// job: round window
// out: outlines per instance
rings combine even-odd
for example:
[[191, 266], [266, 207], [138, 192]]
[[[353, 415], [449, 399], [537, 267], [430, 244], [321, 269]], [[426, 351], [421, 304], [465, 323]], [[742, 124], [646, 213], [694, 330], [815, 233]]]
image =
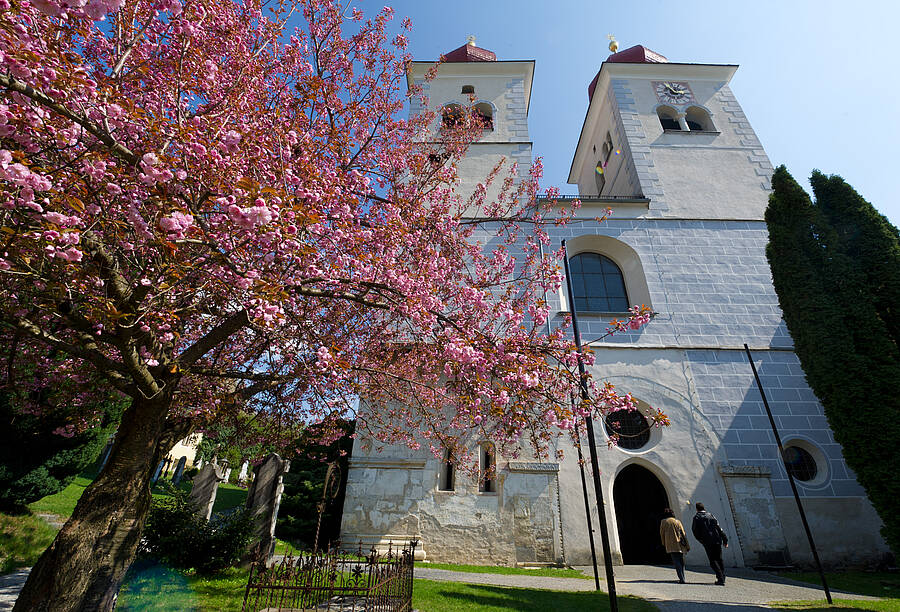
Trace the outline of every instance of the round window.
[[796, 480], [806, 482], [814, 480], [818, 474], [818, 470], [816, 462], [812, 455], [805, 449], [795, 445], [791, 445], [784, 448], [784, 460], [787, 469]]
[[605, 420], [606, 431], [610, 438], [615, 439], [619, 447], [628, 450], [636, 450], [645, 446], [650, 441], [650, 426], [647, 420], [640, 411], [621, 409], [608, 414]]

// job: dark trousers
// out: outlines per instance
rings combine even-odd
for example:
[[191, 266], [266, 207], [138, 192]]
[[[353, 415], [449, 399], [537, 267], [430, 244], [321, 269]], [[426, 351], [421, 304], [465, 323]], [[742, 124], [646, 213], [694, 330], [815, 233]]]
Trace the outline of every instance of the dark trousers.
[[685, 578], [684, 567], [685, 569], [683, 553], [679, 552], [671, 552], [669, 553], [676, 571], [680, 583], [685, 583]]
[[725, 583], [725, 573], [724, 564], [722, 558], [722, 546], [720, 543], [708, 544], [703, 543], [703, 545], [709, 560], [710, 566], [716, 574], [717, 582]]

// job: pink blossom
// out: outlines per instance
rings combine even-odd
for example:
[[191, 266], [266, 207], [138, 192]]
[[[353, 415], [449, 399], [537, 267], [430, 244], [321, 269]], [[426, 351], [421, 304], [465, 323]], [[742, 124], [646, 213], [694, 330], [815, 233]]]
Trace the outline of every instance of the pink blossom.
[[55, 257], [74, 263], [80, 262], [83, 256], [82, 252], [77, 249], [73, 247], [71, 247], [64, 251], [55, 251]]

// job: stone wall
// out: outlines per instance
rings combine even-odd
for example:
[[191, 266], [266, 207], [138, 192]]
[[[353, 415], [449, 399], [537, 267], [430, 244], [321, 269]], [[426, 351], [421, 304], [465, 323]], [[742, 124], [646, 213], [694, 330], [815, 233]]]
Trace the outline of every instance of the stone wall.
[[518, 562], [555, 562], [561, 558], [557, 464], [508, 462], [499, 457], [495, 492], [479, 492], [474, 478], [457, 471], [454, 491], [437, 491], [440, 462], [424, 455], [416, 458], [369, 454], [361, 447], [355, 449], [351, 462], [343, 513], [342, 540], [346, 548], [375, 546], [383, 550], [389, 543], [418, 538], [417, 557], [439, 562], [513, 565]]

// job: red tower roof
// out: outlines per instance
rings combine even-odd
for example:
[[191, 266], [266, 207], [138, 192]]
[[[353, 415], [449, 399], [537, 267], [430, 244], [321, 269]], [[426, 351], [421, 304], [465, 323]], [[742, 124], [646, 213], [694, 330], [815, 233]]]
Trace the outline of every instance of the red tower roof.
[[[612, 63], [667, 63], [668, 59], [664, 56], [653, 51], [641, 45], [636, 45], [619, 52], [611, 54], [606, 61]], [[599, 77], [599, 70], [597, 74], [588, 86], [589, 101], [591, 99]]]
[[496, 54], [493, 52], [468, 43], [444, 55], [444, 62], [477, 62], [496, 61]]
[[641, 45], [636, 45], [622, 51], [612, 54], [607, 58], [606, 62], [623, 63], [668, 63], [667, 58]]

